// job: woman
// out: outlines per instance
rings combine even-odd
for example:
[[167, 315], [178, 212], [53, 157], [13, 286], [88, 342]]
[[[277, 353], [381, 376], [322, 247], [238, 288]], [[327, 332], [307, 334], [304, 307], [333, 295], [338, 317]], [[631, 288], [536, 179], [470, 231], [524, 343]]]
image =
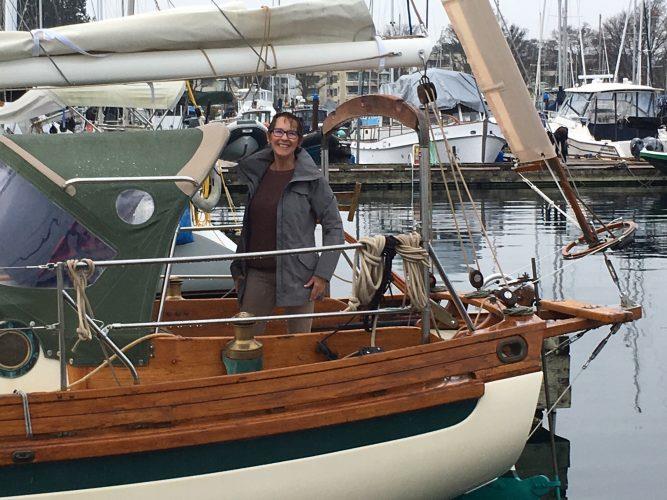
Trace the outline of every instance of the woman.
[[[322, 224], [322, 245], [340, 244], [344, 242], [342, 223], [336, 199], [330, 187], [308, 153], [299, 148], [303, 138], [302, 124], [296, 116], [288, 112], [276, 114], [269, 126], [267, 136], [269, 146], [239, 163], [239, 177], [248, 187], [248, 197], [241, 236], [237, 252], [254, 252], [311, 247], [315, 246], [314, 232], [316, 223]], [[242, 311], [258, 316], [270, 315], [275, 306], [284, 307], [287, 314], [313, 313], [314, 301], [322, 298], [328, 282], [333, 274], [340, 252], [325, 252], [320, 255], [310, 253], [234, 261], [231, 267]], [[287, 321], [289, 333], [310, 332], [312, 319], [292, 319]], [[261, 334], [266, 326], [262, 323], [256, 326], [255, 334]]]

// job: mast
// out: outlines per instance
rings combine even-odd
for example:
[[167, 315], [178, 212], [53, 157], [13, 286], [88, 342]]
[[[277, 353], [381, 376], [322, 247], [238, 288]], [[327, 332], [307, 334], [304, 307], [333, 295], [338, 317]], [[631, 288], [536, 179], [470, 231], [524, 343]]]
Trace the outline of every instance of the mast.
[[641, 4], [639, 20], [639, 28], [637, 40], [637, 64], [636, 83], [641, 85], [642, 79], [642, 41], [644, 9], [644, 0], [642, 0]]
[[[594, 229], [586, 218], [569, 181], [566, 171], [549, 140], [531, 101], [530, 96], [498, 23], [494, 20], [494, 15], [488, 0], [443, 0], [444, 7], [462, 45], [468, 57], [469, 63], [480, 88], [485, 95], [509, 145], [521, 164], [539, 164], [546, 163], [556, 174], [564, 194], [574, 213], [588, 245], [593, 246], [599, 243]], [[483, 36], [476, 35], [483, 29]]]
[[44, 28], [43, 27], [43, 0], [39, 0], [38, 5], [38, 17], [39, 15], [38, 24], [40, 29]]
[[18, 28], [17, 24], [18, 20], [18, 14], [12, 0], [4, 0], [4, 31], [16, 31]]
[[632, 11], [632, 80], [636, 82], [637, 74], [637, 0], [634, 0], [634, 8]]
[[626, 16], [623, 30], [618, 53], [616, 63], [613, 79], [614, 83], [618, 81], [618, 77], [621, 59], [624, 50], [628, 24], [630, 16], [630, 9], [627, 10]]
[[540, 90], [541, 78], [541, 65], [543, 42], [543, 33], [544, 23], [546, 4], [546, 0], [544, 0], [542, 8], [539, 15], [540, 25], [539, 39], [538, 48], [538, 54], [536, 71], [535, 86], [535, 98], [536, 106], [539, 105], [541, 94]]

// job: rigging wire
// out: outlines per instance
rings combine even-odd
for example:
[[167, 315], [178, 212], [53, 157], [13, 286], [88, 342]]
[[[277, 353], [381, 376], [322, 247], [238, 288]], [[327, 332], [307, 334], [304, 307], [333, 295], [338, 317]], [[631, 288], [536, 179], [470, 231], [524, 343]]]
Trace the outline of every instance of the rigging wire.
[[603, 338], [593, 351], [585, 363], [584, 363], [579, 371], [572, 380], [553, 403], [550, 408], [546, 409], [541, 419], [535, 425], [529, 434], [526, 440], [527, 442], [541, 426], [546, 418], [555, 410], [557, 405], [573, 386], [576, 381], [592, 362], [600, 353], [607, 344], [612, 335], [613, 335], [620, 329], [621, 323], [616, 323], [612, 325], [609, 333]]
[[[429, 132], [434, 145], [436, 144], [434, 148], [439, 166], [443, 182], [446, 192], [456, 231], [456, 233], [460, 248], [466, 267], [471, 268], [461, 234], [461, 229], [459, 225], [456, 209], [452, 198], [445, 172], [438, 148], [436, 142], [435, 135], [433, 128], [429, 126]], [[465, 217], [465, 210], [462, 204], [462, 208], [464, 211], [464, 217], [473, 249], [472, 253], [477, 269], [481, 272], [479, 262], [477, 258], [477, 251], [469, 227], [467, 217]], [[430, 124], [430, 107], [427, 107], [427, 116]]]
[[[471, 194], [459, 165], [458, 161], [453, 153], [451, 146], [445, 134], [444, 127], [441, 117], [436, 112], [436, 116], [450, 160], [453, 175], [456, 180], [455, 172], [458, 172], [459, 177], [468, 197], [484, 238], [491, 252], [493, 260], [497, 270], [501, 274], [503, 282], [507, 284], [504, 273], [497, 256], [497, 252], [495, 246], [489, 237], [487, 230], [478, 210], [474, 199]], [[436, 107], [429, 92], [426, 92], [429, 104], [434, 107]], [[458, 182], [455, 185], [459, 194], [463, 210], [463, 201], [458, 186]], [[464, 216], [465, 218], [465, 209]]]

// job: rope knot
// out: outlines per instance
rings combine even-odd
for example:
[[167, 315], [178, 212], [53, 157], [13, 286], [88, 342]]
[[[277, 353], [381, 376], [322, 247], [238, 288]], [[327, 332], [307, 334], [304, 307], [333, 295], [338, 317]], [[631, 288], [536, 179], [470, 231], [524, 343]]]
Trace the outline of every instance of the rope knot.
[[79, 340], [86, 341], [92, 339], [92, 332], [88, 321], [85, 314], [93, 318], [93, 311], [86, 293], [86, 288], [88, 285], [88, 280], [95, 274], [95, 267], [94, 262], [90, 259], [71, 259], [66, 261], [66, 265], [71, 282], [76, 293], [76, 299], [78, 323], [76, 330]]

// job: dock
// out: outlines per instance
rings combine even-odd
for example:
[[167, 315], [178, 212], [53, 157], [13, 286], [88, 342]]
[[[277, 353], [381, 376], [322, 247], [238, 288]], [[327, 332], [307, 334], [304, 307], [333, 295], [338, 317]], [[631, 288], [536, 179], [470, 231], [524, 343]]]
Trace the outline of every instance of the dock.
[[[573, 180], [579, 186], [624, 187], [642, 187], [667, 185], [667, 177], [646, 162], [592, 159], [575, 159], [569, 161], [567, 165]], [[352, 187], [356, 182], [362, 183], [365, 190], [382, 190], [403, 189], [410, 186], [411, 181], [418, 182], [418, 169], [405, 165], [378, 165], [332, 164], [330, 168], [330, 183], [334, 189], [344, 189]], [[508, 162], [484, 164], [464, 164], [460, 167], [469, 186], [476, 189], [500, 189], [525, 188], [526, 185]], [[554, 187], [554, 182], [547, 168], [539, 172], [528, 172], [523, 175], [539, 187]], [[226, 180], [232, 190], [240, 189], [234, 169], [223, 170]], [[434, 186], [443, 186], [442, 175], [439, 166], [431, 167], [431, 179]], [[443, 167], [448, 184], [453, 185], [450, 166]]]

